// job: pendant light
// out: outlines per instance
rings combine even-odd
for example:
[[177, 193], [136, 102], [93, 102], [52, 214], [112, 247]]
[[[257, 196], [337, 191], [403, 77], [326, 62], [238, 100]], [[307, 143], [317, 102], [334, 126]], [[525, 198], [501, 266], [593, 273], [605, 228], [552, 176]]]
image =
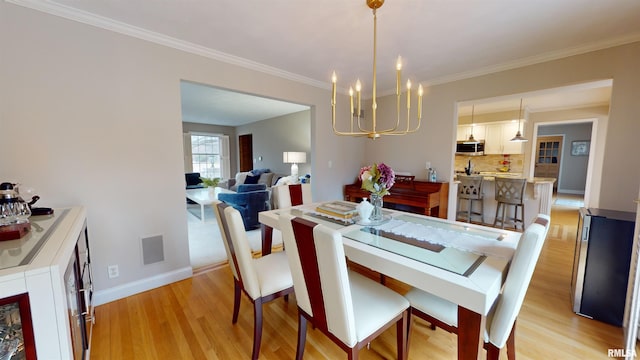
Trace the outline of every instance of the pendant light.
[[526, 142], [529, 140], [525, 138], [524, 138], [521, 133], [520, 127], [522, 115], [522, 99], [521, 97], [520, 103], [520, 107], [518, 121], [518, 130], [515, 136], [509, 141], [514, 142]]
[[471, 132], [467, 141], [463, 142], [466, 144], [475, 144], [480, 143], [476, 140], [475, 139], [473, 134], [474, 124], [474, 105], [472, 105], [472, 109], [471, 126]]

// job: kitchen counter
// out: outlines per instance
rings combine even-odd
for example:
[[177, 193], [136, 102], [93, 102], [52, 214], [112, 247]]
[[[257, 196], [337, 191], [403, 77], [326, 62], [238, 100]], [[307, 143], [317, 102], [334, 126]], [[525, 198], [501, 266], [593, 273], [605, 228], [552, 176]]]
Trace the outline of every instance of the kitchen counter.
[[[527, 178], [527, 183], [538, 184], [548, 183], [552, 184], [557, 180], [553, 178], [535, 177], [530, 177], [532, 178]], [[494, 181], [496, 176], [483, 175], [483, 179], [486, 181]], [[520, 178], [523, 176], [507, 176], [505, 177], [514, 178]]]
[[[533, 177], [528, 178], [524, 196], [524, 205], [525, 225], [530, 224], [540, 212], [542, 214], [550, 215], [552, 202], [553, 186], [556, 180], [555, 178]], [[497, 202], [495, 199], [495, 190], [494, 181], [496, 176], [504, 176], [514, 178], [522, 177], [522, 174], [508, 173], [487, 173], [481, 172], [483, 179], [484, 208], [483, 208], [485, 224], [492, 225], [496, 214]], [[456, 180], [451, 184], [450, 189], [452, 196], [450, 208], [457, 209], [457, 194], [459, 182], [456, 175]], [[466, 207], [466, 202], [463, 202], [463, 206]], [[457, 176], [466, 176], [461, 174]]]

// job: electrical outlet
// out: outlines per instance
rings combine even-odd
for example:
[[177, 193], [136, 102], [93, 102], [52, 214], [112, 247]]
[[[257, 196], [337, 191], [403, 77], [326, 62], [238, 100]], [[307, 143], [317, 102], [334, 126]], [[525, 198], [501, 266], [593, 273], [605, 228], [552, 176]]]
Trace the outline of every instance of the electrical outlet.
[[109, 265], [108, 268], [108, 274], [109, 278], [117, 278], [119, 275], [119, 270], [118, 265]]

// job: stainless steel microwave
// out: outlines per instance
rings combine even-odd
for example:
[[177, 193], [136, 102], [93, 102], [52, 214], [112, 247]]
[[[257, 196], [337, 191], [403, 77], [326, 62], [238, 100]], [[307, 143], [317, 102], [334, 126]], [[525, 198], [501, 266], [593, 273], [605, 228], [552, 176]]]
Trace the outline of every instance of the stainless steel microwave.
[[460, 155], [475, 156], [479, 156], [484, 155], [484, 150], [485, 144], [484, 140], [479, 140], [477, 141], [457, 141], [456, 148], [456, 154]]

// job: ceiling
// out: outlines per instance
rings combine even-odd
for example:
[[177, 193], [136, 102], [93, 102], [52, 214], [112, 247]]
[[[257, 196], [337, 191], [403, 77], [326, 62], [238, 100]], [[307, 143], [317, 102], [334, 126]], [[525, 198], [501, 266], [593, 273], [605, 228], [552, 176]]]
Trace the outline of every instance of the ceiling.
[[[344, 91], [359, 77], [363, 83], [363, 96], [371, 93], [373, 17], [364, 0], [285, 1], [233, 0], [166, 0], [160, 1], [138, 0], [6, 0], [15, 3], [206, 56], [323, 88], [329, 88], [332, 70], [337, 72], [339, 91]], [[387, 2], [378, 12], [378, 94], [388, 94], [395, 89], [395, 64], [398, 54], [403, 58], [403, 77], [426, 86], [550, 60], [640, 40], [640, 0], [603, 1], [599, 0], [489, 0], [485, 1], [463, 0], [396, 0]], [[184, 111], [200, 121], [208, 121], [206, 111], [224, 110], [225, 117], [233, 118], [232, 111], [216, 105], [213, 110], [203, 107], [203, 102], [192, 97], [207, 98], [187, 85], [183, 97]], [[608, 101], [604, 91], [582, 89], [585, 101], [569, 95], [573, 102]], [[228, 98], [223, 102], [237, 109], [247, 109], [247, 98], [242, 96], [238, 107]]]
[[231, 126], [237, 126], [277, 117], [309, 109], [309, 106], [300, 105], [283, 101], [236, 92], [196, 83], [181, 81], [181, 92], [182, 114], [183, 121], [187, 122]]

